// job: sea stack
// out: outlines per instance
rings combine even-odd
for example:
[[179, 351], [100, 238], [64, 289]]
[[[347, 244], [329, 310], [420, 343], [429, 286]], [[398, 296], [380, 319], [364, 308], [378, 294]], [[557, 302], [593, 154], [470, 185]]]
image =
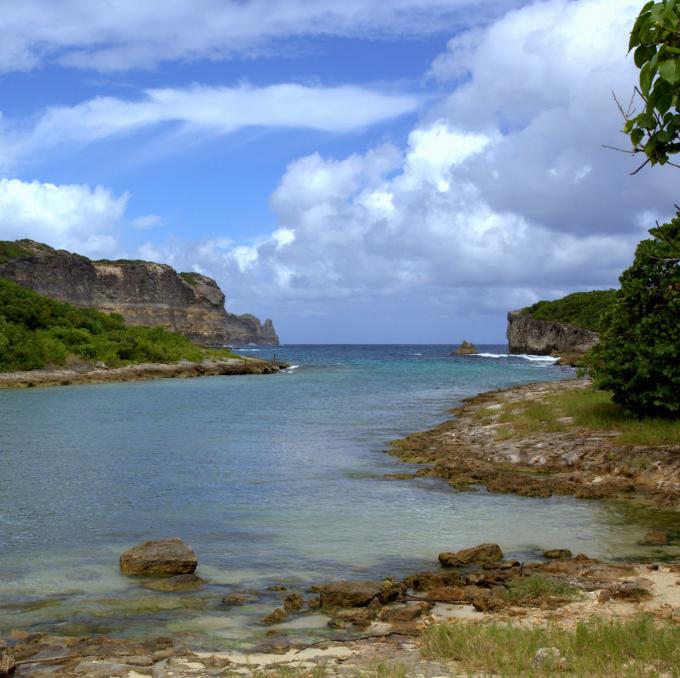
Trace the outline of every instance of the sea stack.
[[470, 355], [475, 354], [478, 352], [475, 346], [470, 342], [464, 340], [450, 355]]

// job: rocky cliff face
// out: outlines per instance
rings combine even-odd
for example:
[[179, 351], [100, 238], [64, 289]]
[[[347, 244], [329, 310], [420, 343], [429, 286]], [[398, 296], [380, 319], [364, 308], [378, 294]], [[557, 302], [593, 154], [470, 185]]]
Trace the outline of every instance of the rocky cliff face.
[[565, 352], [574, 353], [580, 353], [584, 352], [596, 344], [599, 339], [597, 334], [589, 330], [578, 328], [562, 323], [535, 319], [524, 310], [508, 312], [507, 336], [510, 353], [521, 353], [541, 355], [558, 354]]
[[197, 273], [179, 274], [168, 265], [139, 261], [92, 261], [83, 256], [51, 248], [32, 241], [25, 240], [16, 242], [11, 257], [0, 258], [0, 277], [7, 278], [47, 296], [80, 307], [92, 308], [119, 314], [131, 325], [161, 325], [183, 334], [200, 345], [211, 346], [254, 344], [278, 345], [278, 340], [270, 319], [263, 324], [252, 315], [236, 316], [225, 311], [225, 296], [215, 281]]

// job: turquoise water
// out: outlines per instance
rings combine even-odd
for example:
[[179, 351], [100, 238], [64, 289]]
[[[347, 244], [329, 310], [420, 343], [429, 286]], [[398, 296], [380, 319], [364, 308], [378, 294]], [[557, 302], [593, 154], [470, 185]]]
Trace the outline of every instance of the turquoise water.
[[[452, 490], [439, 480], [387, 481], [382, 476], [409, 468], [383, 453], [390, 440], [440, 422], [462, 397], [498, 387], [573, 376], [572, 370], [518, 357], [449, 357], [446, 346], [292, 346], [276, 348], [276, 357], [298, 367], [280, 375], [170, 380], [0, 392], [0, 634], [15, 626], [64, 633], [103, 632], [134, 636], [182, 631], [194, 642], [210, 646], [255, 641], [265, 632], [257, 620], [279, 602], [280, 594], [269, 594], [254, 604], [226, 611], [219, 602], [226, 593], [283, 584], [300, 591], [312, 583], [332, 579], [399, 575], [434, 564], [437, 553], [488, 541], [498, 542], [509, 554], [529, 555], [544, 547], [566, 547], [596, 556], [621, 557], [635, 554], [638, 534], [608, 505], [565, 498], [537, 499]], [[178, 535], [194, 547], [209, 585], [196, 594], [156, 594], [117, 573], [118, 555], [141, 540]], [[323, 634], [323, 620], [313, 617], [295, 622], [289, 634]], [[505, 347], [483, 347], [489, 354], [502, 354]], [[264, 350], [253, 355], [272, 356]]]

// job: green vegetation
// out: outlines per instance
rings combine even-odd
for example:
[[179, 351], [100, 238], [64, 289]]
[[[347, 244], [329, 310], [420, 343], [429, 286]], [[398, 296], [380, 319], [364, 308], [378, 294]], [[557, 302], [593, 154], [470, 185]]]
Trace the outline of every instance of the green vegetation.
[[620, 434], [611, 441], [618, 444], [637, 445], [659, 445], [680, 443], [680, 421], [657, 417], [634, 419], [629, 416], [622, 405], [613, 402], [611, 393], [588, 388], [568, 390], [554, 395], [548, 396], [543, 400], [531, 400], [513, 403], [506, 403], [498, 415], [498, 422], [507, 426], [498, 429], [498, 437], [504, 441], [513, 435], [527, 435], [536, 431], [559, 431], [575, 426], [601, 431], [614, 431]]
[[642, 153], [646, 158], [642, 166], [669, 163], [669, 156], [680, 152], [680, 0], [653, 0], [644, 5], [632, 29], [629, 44], [629, 50], [634, 50], [635, 65], [640, 69], [638, 94], [643, 104], [643, 110], [636, 115], [632, 103], [627, 111], [621, 109], [625, 120], [624, 131], [631, 139], [634, 154]]
[[114, 260], [104, 259], [100, 259], [98, 260], [92, 260], [93, 265], [94, 264], [121, 265], [138, 264], [144, 264], [153, 263], [145, 260], [137, 259], [118, 259]]
[[561, 299], [550, 301], [540, 301], [524, 310], [536, 319], [559, 322], [600, 333], [603, 329], [602, 316], [610, 309], [615, 297], [615, 289], [573, 293]]
[[179, 275], [184, 281], [193, 286], [197, 283], [200, 275], [194, 272], [180, 272]]
[[620, 276], [621, 288], [607, 317], [607, 329], [602, 335], [600, 344], [594, 348], [589, 359], [589, 367], [594, 380], [600, 388], [612, 391], [613, 401], [623, 406], [627, 412], [639, 418], [653, 416], [680, 417], [680, 213], [669, 223], [650, 229], [651, 238], [638, 243], [633, 264]]
[[[595, 618], [578, 624], [575, 629], [564, 629], [554, 625], [546, 627], [520, 627], [502, 623], [464, 623], [432, 626], [426, 630], [423, 639], [423, 652], [427, 657], [457, 661], [457, 667], [480, 675], [496, 675], [506, 677], [528, 677], [553, 676], [557, 673], [583, 677], [623, 677], [638, 678], [664, 675], [675, 678], [680, 677], [680, 625], [656, 624], [651, 617], [641, 616], [627, 621], [606, 621]], [[558, 648], [561, 658], [548, 658], [543, 664], [534, 664], [534, 658], [539, 648]]]
[[12, 242], [10, 241], [0, 241], [0, 264], [13, 259], [30, 256], [33, 254], [30, 249], [21, 244], [21, 241]]
[[511, 604], [536, 605], [551, 601], [569, 601], [578, 599], [582, 597], [582, 591], [573, 585], [537, 574], [531, 575], [513, 580], [504, 591], [504, 596]]
[[141, 362], [174, 362], [182, 359], [199, 360], [207, 357], [218, 358], [235, 357], [230, 351], [222, 349], [206, 349], [196, 346], [183, 336], [159, 327], [126, 326], [120, 316], [89, 309], [81, 309], [49, 299], [10, 281], [0, 279], [0, 371], [26, 370], [65, 365], [73, 361], [101, 361], [112, 367]]

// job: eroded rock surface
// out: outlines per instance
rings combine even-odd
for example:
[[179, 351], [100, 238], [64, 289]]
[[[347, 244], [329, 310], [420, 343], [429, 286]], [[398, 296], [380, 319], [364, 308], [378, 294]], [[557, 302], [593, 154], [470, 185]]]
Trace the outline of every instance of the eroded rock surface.
[[198, 560], [193, 550], [179, 538], [171, 538], [162, 540], [146, 541], [136, 546], [123, 553], [120, 558], [120, 568], [123, 574], [130, 575], [146, 575], [167, 576], [193, 574], [198, 564]]

